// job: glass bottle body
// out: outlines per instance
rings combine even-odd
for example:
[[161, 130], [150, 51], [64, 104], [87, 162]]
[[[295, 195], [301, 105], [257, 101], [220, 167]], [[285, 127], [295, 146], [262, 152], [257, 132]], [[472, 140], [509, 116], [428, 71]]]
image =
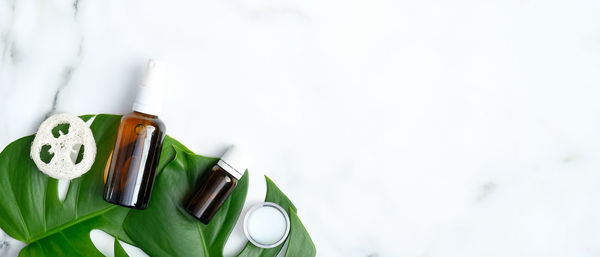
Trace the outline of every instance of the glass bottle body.
[[211, 173], [200, 189], [195, 194], [187, 204], [185, 208], [187, 212], [203, 223], [207, 225], [222, 205], [231, 194], [237, 185], [237, 179], [230, 174], [218, 165], [216, 165], [212, 168]]
[[123, 116], [120, 123], [114, 148], [108, 161], [104, 179], [106, 184], [103, 197], [108, 202], [131, 208], [142, 209], [147, 208], [150, 198], [162, 147], [162, 143], [165, 135], [165, 127], [162, 121], [156, 116], [133, 111]]

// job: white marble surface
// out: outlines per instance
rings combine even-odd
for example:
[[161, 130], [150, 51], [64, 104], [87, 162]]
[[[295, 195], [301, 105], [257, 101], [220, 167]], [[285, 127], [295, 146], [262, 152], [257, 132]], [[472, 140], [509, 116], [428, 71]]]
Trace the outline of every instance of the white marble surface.
[[[184, 1], [0, 0], [0, 148], [23, 135], [32, 133], [48, 112], [61, 111], [76, 113], [128, 113], [146, 57], [159, 57], [171, 63], [177, 72], [163, 114], [169, 133], [200, 154], [218, 156], [229, 143], [244, 144], [253, 160], [250, 201], [261, 200], [261, 173], [271, 176], [297, 205], [299, 214], [315, 242], [319, 256], [419, 256], [423, 257], [600, 256], [600, 14], [600, 1], [510, 0], [506, 1], [328, 0], [224, 0]], [[245, 242], [238, 236], [227, 248], [231, 255]]]

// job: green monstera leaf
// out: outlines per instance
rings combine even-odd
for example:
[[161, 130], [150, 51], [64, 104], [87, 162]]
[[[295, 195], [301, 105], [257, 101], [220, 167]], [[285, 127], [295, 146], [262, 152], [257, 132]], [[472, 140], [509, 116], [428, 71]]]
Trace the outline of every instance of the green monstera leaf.
[[125, 251], [121, 245], [118, 240], [118, 238], [115, 238], [114, 243], [114, 253], [115, 257], [128, 257], [127, 253]]
[[[290, 219], [290, 232], [288, 240], [288, 245], [285, 256], [287, 257], [302, 256], [316, 256], [316, 249], [308, 233], [300, 221], [296, 213], [296, 208], [288, 198], [275, 184], [272, 180], [266, 177], [267, 187], [267, 193], [265, 199], [266, 202], [272, 202], [276, 203], [286, 210]], [[283, 244], [273, 248], [266, 249], [257, 247], [248, 242], [238, 257], [253, 257], [257, 256], [266, 257], [275, 257], [285, 245]]]
[[71, 181], [66, 197], [62, 203], [58, 197], [58, 180], [49, 177], [40, 172], [29, 157], [30, 147], [33, 140], [33, 136], [24, 137], [8, 145], [0, 155], [0, 214], [0, 227], [9, 235], [28, 244], [21, 252], [20, 256], [45, 256], [56, 255], [58, 248], [63, 255], [73, 255], [102, 256], [95, 248], [89, 236], [90, 230], [96, 228], [103, 230], [114, 235], [120, 235], [126, 241], [130, 241], [120, 225], [113, 221], [123, 220], [128, 212], [127, 208], [115, 207], [102, 200], [104, 163], [106, 163], [114, 142], [119, 116], [97, 116], [91, 127], [98, 146], [96, 161], [91, 170], [82, 176]]
[[248, 184], [248, 178], [246, 174], [239, 180], [236, 188], [232, 194], [224, 203], [215, 216], [208, 225], [202, 224], [186, 213], [183, 207], [185, 200], [189, 199], [190, 195], [198, 185], [201, 178], [217, 163], [218, 159], [199, 156], [187, 151], [177, 149], [176, 158], [166, 166], [160, 180], [155, 186], [155, 190], [165, 193], [155, 195], [147, 210], [140, 211], [132, 211], [125, 221], [124, 227], [135, 243], [152, 256], [222, 256], [222, 250], [229, 235], [233, 229], [242, 210], [246, 196]]
[[[41, 173], [28, 156], [33, 136], [21, 138], [8, 145], [0, 154], [0, 226], [9, 236], [28, 244], [18, 256], [102, 256], [92, 242], [89, 235], [91, 230], [100, 229], [115, 237], [114, 248], [115, 256], [127, 256], [117, 239], [139, 247], [151, 256], [222, 256], [222, 250], [242, 210], [248, 188], [248, 176], [243, 176], [234, 192], [217, 213], [209, 225], [204, 225], [184, 212], [183, 204], [203, 177], [219, 159], [196, 155], [179, 142], [167, 136], [164, 141], [151, 203], [147, 210], [134, 210], [106, 203], [102, 198], [104, 169], [114, 143], [120, 116], [100, 114], [94, 117], [91, 128], [98, 147], [96, 160], [91, 170], [82, 176], [71, 181], [64, 201], [58, 200], [58, 181]], [[267, 178], [268, 190], [266, 200], [276, 202], [289, 211], [291, 227], [286, 256], [315, 256], [315, 247], [304, 227], [296, 215], [296, 209], [286, 196]], [[270, 249], [260, 249], [248, 243], [239, 256], [275, 256], [283, 246]], [[84, 115], [82, 119], [89, 120], [94, 115]]]
[[[154, 188], [166, 194], [155, 195], [147, 210], [140, 211], [136, 210], [131, 212], [125, 220], [124, 225], [125, 229], [135, 244], [152, 256], [201, 256], [206, 257], [223, 256], [222, 252], [229, 235], [232, 231], [241, 212], [247, 192], [248, 182], [247, 173], [240, 179], [237, 188], [223, 205], [208, 225], [202, 224], [186, 213], [183, 207], [184, 200], [189, 198], [198, 182], [213, 165], [217, 163], [218, 159], [199, 156], [184, 150], [179, 150], [176, 146], [177, 151], [175, 159], [165, 167], [159, 183]], [[267, 182], [267, 195], [265, 200], [277, 203], [288, 211], [291, 223], [290, 234], [286, 256], [316, 256], [316, 249], [306, 230], [296, 215], [296, 208], [292, 203], [268, 177]], [[277, 247], [269, 249], [262, 249], [248, 243], [238, 256], [249, 257], [266, 257], [275, 256], [281, 251], [283, 244]]]

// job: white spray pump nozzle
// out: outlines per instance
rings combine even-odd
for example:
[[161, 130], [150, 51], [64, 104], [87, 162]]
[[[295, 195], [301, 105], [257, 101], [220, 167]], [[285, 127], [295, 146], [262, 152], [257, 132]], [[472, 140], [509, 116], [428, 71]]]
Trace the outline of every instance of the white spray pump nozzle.
[[135, 111], [157, 116], [161, 114], [162, 106], [163, 91], [168, 82], [167, 80], [166, 63], [151, 59], [148, 62], [145, 78], [143, 84], [140, 86], [132, 109]]

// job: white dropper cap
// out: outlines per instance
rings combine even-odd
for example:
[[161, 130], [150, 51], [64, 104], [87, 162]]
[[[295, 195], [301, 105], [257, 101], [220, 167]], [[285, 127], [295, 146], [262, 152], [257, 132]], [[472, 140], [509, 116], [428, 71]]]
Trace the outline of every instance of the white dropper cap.
[[162, 103], [163, 89], [167, 81], [165, 64], [159, 61], [150, 59], [147, 65], [147, 69], [144, 81], [140, 86], [132, 109], [134, 111], [141, 112], [147, 114], [159, 116], [162, 110]]
[[231, 145], [222, 156], [217, 164], [238, 180], [242, 177], [244, 173], [247, 168], [244, 165], [243, 155], [242, 155], [240, 150], [233, 145]]

